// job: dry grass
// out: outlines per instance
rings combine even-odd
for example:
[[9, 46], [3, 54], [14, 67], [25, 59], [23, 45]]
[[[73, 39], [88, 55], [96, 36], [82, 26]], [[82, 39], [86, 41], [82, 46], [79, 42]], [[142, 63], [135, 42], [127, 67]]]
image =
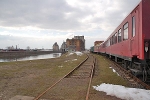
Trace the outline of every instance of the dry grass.
[[109, 61], [104, 57], [103, 56], [94, 54], [94, 55], [97, 59], [97, 63], [98, 61], [96, 68], [95, 74], [92, 81], [92, 84], [90, 92], [90, 96], [89, 100], [99, 100], [101, 97], [101, 100], [121, 100], [115, 97], [105, 95], [107, 94], [103, 92], [99, 92], [93, 89], [92, 86], [96, 86], [102, 84], [100, 83], [105, 83], [119, 85], [128, 86], [127, 80], [126, 82], [122, 77], [121, 77], [116, 74], [118, 73], [114, 73], [111, 68], [108, 68], [112, 65], [110, 61]]
[[[0, 99], [5, 100], [7, 100], [12, 97], [16, 95], [33, 96], [31, 97], [36, 96], [62, 77], [75, 67], [82, 61], [86, 58], [86, 55], [78, 56], [76, 54], [68, 56], [65, 54], [58, 58], [47, 59], [43, 60], [24, 61], [14, 62], [0, 63]], [[58, 87], [57, 87], [52, 90], [55, 93], [49, 93], [44, 97], [47, 97], [47, 95], [51, 95], [60, 98], [56, 100], [64, 100], [66, 98], [73, 98], [73, 100], [84, 100], [85, 98], [85, 91], [81, 90], [86, 90], [87, 86], [84, 84], [87, 83], [87, 80], [83, 80], [79, 82], [79, 80], [72, 79], [66, 78], [68, 79], [63, 80], [61, 84], [58, 84]], [[112, 72], [112, 69], [109, 68], [111, 64], [111, 63], [106, 60], [105, 57], [97, 55], [93, 55], [98, 58], [96, 59], [98, 60], [98, 64], [96, 68], [95, 74], [92, 81], [92, 86], [100, 85], [101, 83], [105, 83], [122, 85], [127, 86], [127, 82], [115, 73]], [[99, 92], [95, 90], [91, 87], [89, 100], [99, 100], [101, 97], [101, 100], [120, 100], [114, 97], [108, 96], [104, 93]], [[62, 97], [60, 97], [58, 93], [56, 96], [55, 92], [60, 93]], [[53, 97], [51, 99], [55, 100]], [[77, 92], [73, 91], [76, 90]], [[76, 59], [78, 60], [73, 60]], [[71, 93], [72, 95], [69, 94]]]
[[[24, 61], [12, 62], [0, 63], [0, 99], [5, 100], [9, 100], [7, 99], [16, 95], [17, 95], [36, 96], [47, 88], [52, 84], [62, 77], [79, 64], [82, 60], [86, 58], [86, 55], [78, 56], [76, 54], [68, 56], [66, 56], [66, 54], [58, 58], [56, 58], [41, 60]], [[75, 59], [78, 59], [74, 61], [71, 61]]]
[[97, 56], [98, 64], [96, 68], [96, 70], [99, 72], [96, 72], [96, 75], [93, 79], [93, 85], [98, 85], [102, 83], [106, 83], [120, 85], [127, 86], [127, 81], [126, 81], [121, 77], [116, 74], [118, 73], [114, 73], [111, 68], [108, 68], [112, 66], [110, 65], [112, 65], [110, 61], [109, 61], [104, 57], [99, 55], [95, 55], [96, 58]]

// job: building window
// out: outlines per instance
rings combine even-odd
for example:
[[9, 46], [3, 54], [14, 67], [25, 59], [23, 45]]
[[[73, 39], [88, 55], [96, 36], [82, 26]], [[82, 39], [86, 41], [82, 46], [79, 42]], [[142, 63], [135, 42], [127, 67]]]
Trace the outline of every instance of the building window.
[[123, 40], [127, 40], [128, 38], [128, 22], [123, 26], [124, 28], [124, 34], [123, 37], [124, 35]]
[[121, 42], [121, 29], [119, 29], [118, 32], [118, 42]]
[[136, 36], [135, 35], [135, 16], [133, 16], [132, 19], [132, 37]]

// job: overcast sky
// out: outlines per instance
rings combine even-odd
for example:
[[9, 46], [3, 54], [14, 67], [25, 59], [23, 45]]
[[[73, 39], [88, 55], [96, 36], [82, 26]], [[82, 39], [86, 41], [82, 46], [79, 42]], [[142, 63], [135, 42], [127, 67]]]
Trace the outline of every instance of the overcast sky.
[[51, 49], [53, 44], [56, 42], [61, 46], [62, 42], [69, 38], [73, 38], [73, 36], [84, 35], [86, 42], [86, 48], [89, 48], [94, 45], [94, 41], [105, 40], [123, 20], [133, 9], [141, 0], [0, 0], [0, 48], [6, 49], [6, 47], [11, 46], [16, 46], [16, 45], [20, 48], [24, 48], [24, 50], [28, 46], [33, 49], [36, 48], [40, 49], [43, 48], [47, 49]]

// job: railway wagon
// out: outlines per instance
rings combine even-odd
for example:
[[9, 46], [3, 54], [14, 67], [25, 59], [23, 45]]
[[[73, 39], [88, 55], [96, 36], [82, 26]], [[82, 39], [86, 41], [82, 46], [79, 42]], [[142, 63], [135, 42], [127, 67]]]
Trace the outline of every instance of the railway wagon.
[[122, 22], [113, 32], [100, 47], [99, 50], [99, 52], [104, 53], [111, 58], [118, 62], [121, 62], [124, 68], [129, 69], [134, 75], [143, 79], [143, 81], [147, 81], [149, 76], [150, 76], [150, 11], [150, 0], [142, 0], [132, 11]]
[[99, 51], [99, 47], [101, 46], [97, 45], [95, 46], [94, 47], [94, 53], [98, 53]]
[[94, 51], [94, 46], [90, 47], [90, 52], [93, 53]]

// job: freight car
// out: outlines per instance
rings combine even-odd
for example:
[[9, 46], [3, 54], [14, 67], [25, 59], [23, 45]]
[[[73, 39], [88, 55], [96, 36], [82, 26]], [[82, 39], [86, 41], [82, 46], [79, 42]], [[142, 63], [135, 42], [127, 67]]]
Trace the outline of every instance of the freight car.
[[132, 11], [122, 22], [113, 32], [106, 40], [104, 43], [103, 43], [98, 47], [93, 50], [96, 52], [97, 52], [105, 54], [116, 61], [117, 62], [121, 62], [124, 68], [130, 70], [135, 76], [140, 77], [143, 81], [147, 81], [149, 80], [150, 72], [150, 12], [149, 14], [150, 8], [150, 0], [142, 0]]

